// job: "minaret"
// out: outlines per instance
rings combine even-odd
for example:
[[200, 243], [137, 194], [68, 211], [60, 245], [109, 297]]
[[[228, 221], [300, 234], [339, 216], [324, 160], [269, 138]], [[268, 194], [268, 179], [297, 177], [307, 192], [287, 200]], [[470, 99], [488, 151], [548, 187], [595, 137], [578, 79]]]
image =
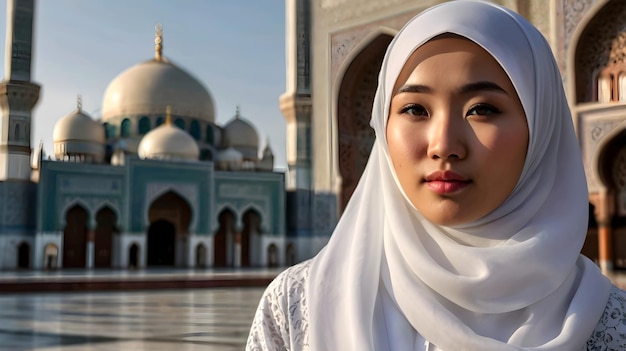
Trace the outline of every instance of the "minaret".
[[31, 81], [31, 77], [34, 7], [34, 0], [7, 0], [7, 20], [5, 60], [5, 78], [0, 84], [0, 181], [14, 180], [25, 181], [30, 180], [31, 166], [31, 147], [30, 143], [31, 119], [31, 112], [39, 97], [40, 87]]
[[286, 91], [280, 98], [280, 108], [286, 120], [287, 128], [286, 152], [288, 169], [286, 178], [288, 218], [288, 230], [292, 236], [301, 237], [310, 237], [313, 230], [311, 217], [312, 212], [313, 194], [311, 174], [312, 170], [312, 134], [311, 115], [310, 54], [310, 38], [311, 34], [310, 11], [310, 0], [286, 0], [286, 59], [287, 73]]

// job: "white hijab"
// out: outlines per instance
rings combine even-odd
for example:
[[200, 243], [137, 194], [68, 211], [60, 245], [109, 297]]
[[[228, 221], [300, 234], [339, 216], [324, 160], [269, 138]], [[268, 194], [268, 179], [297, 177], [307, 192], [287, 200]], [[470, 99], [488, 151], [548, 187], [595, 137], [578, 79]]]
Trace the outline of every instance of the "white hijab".
[[[327, 246], [312, 260], [306, 298], [310, 315], [309, 338], [311, 350], [412, 350], [418, 335], [445, 351], [472, 350], [583, 350], [606, 305], [611, 285], [593, 263], [579, 254], [586, 235], [588, 211], [588, 196], [582, 161], [559, 71], [546, 40], [531, 24], [513, 11], [485, 2], [459, 0], [438, 5], [418, 15], [405, 26], [390, 44], [382, 65], [370, 123], [377, 136], [365, 171]], [[438, 226], [427, 221], [408, 201], [399, 184], [390, 160], [385, 131], [394, 84], [407, 58], [422, 44], [442, 33], [453, 33], [472, 40], [494, 56], [507, 73], [518, 93], [526, 113], [530, 137], [524, 168], [518, 184], [502, 205], [483, 218], [455, 228]]]

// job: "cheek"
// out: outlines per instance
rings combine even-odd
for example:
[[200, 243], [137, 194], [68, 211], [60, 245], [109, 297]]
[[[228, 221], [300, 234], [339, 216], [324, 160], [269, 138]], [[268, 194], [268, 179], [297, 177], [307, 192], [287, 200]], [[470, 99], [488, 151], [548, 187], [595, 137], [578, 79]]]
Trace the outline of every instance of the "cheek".
[[523, 131], [527, 128], [525, 125], [512, 125], [504, 128], [500, 128], [496, 126], [492, 126], [489, 128], [483, 128], [479, 130], [474, 130], [477, 141], [484, 150], [487, 153], [498, 159], [506, 159], [510, 161], [516, 161], [520, 156], [523, 164], [526, 152], [528, 140], [528, 133]]
[[398, 167], [410, 160], [416, 158], [420, 149], [419, 140], [423, 140], [423, 136], [419, 136], [419, 131], [410, 123], [406, 123], [399, 118], [390, 118], [386, 132], [387, 141], [389, 150], [394, 166]]

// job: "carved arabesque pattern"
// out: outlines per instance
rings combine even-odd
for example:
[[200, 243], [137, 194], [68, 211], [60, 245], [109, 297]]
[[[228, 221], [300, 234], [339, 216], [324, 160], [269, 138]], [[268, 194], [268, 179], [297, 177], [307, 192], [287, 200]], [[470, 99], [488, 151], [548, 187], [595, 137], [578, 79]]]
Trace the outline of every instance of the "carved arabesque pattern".
[[589, 23], [587, 27], [581, 36], [576, 52], [576, 95], [578, 103], [594, 101], [597, 75], [602, 70], [618, 63], [623, 63], [626, 56], [626, 17], [626, 2], [614, 0], [606, 4]]
[[337, 117], [338, 129], [338, 140], [339, 168], [342, 178], [342, 186], [340, 203], [343, 209], [355, 188], [366, 165], [375, 137], [373, 129], [369, 125], [374, 97], [377, 85], [377, 78], [386, 47], [391, 40], [391, 36], [382, 35], [377, 38], [357, 56], [346, 72], [339, 92]]
[[565, 41], [566, 49], [570, 42], [571, 36], [579, 22], [580, 22], [585, 14], [593, 4], [594, 4], [599, 0], [564, 0], [563, 3], [564, 17], [565, 37]]

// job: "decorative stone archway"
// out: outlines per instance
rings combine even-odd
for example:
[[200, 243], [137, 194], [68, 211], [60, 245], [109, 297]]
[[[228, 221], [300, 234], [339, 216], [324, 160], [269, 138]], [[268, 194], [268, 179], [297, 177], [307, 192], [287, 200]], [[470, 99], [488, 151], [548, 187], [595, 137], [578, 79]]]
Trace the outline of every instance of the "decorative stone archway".
[[612, 260], [613, 266], [622, 269], [626, 268], [626, 129], [623, 129], [612, 137], [599, 151], [597, 160], [598, 175], [603, 185], [605, 196], [601, 197], [599, 205], [603, 207], [599, 214], [600, 252], [605, 251], [606, 259]]
[[214, 242], [213, 246], [214, 250], [214, 260], [213, 265], [216, 267], [225, 267], [233, 264], [234, 258], [235, 230], [235, 212], [228, 208], [221, 211], [218, 216], [219, 227], [214, 236]]
[[[575, 52], [575, 95], [576, 103], [581, 103], [597, 101], [619, 101], [618, 85], [620, 66], [624, 65], [626, 57], [626, 31], [624, 26], [626, 15], [626, 2], [618, 0], [613, 0], [606, 3], [587, 24], [580, 36]], [[614, 74], [615, 79], [608, 82], [608, 92], [602, 93], [603, 88], [598, 84], [602, 77], [609, 77]]]
[[159, 197], [153, 201], [149, 208], [148, 215], [150, 225], [147, 232], [147, 266], [181, 266], [185, 264], [187, 253], [187, 244], [192, 211], [190, 206], [185, 199], [173, 191], [169, 191]]
[[340, 211], [342, 212], [353, 192], [365, 168], [375, 138], [374, 131], [369, 125], [379, 70], [387, 47], [392, 40], [392, 36], [385, 34], [380, 34], [371, 41], [354, 59], [348, 66], [341, 82], [338, 95], [337, 110], [338, 138], [338, 151], [339, 169], [342, 180], [340, 196]]
[[[626, 2], [618, 0], [599, 0], [591, 13], [586, 16], [587, 20], [572, 44], [577, 46], [572, 49], [573, 67], [569, 72], [574, 74], [573, 80], [572, 98], [576, 105], [573, 109], [584, 158], [593, 209], [590, 213], [590, 223], [583, 252], [589, 257], [595, 258], [603, 270], [609, 270], [615, 267], [626, 268], [626, 228], [621, 230], [619, 210], [620, 203], [619, 177], [614, 174], [620, 163], [618, 159], [621, 146], [626, 142], [626, 133], [619, 131], [618, 127], [626, 121], [626, 19]], [[592, 250], [597, 250], [597, 255], [592, 254]], [[597, 242], [592, 242], [593, 238], [597, 238]]]
[[66, 212], [66, 225], [63, 233], [63, 255], [62, 268], [86, 268], [86, 263], [88, 227], [88, 213], [86, 209], [79, 205], [75, 205]]
[[261, 222], [262, 218], [258, 211], [251, 209], [245, 212], [242, 217], [243, 225], [243, 229], [241, 235], [241, 259], [240, 264], [244, 267], [250, 266], [252, 262], [255, 262], [259, 252], [261, 228]]
[[97, 268], [111, 268], [112, 246], [113, 234], [117, 232], [116, 225], [117, 221], [117, 217], [114, 211], [108, 207], [104, 207], [96, 213], [96, 227], [94, 233], [94, 266]]

